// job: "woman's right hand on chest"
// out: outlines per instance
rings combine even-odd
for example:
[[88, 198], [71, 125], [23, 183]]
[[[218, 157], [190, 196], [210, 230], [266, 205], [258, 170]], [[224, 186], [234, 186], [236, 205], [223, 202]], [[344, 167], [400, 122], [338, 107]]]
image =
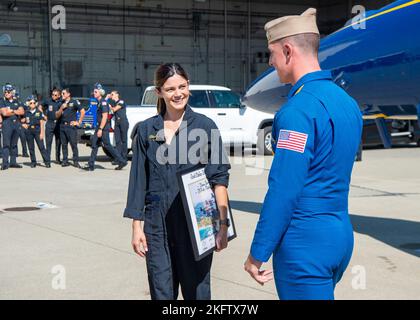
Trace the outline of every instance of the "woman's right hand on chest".
[[140, 256], [141, 257], [145, 257], [146, 254], [148, 250], [146, 237], [144, 232], [143, 229], [142, 222], [138, 220], [133, 220], [132, 231], [132, 245], [134, 252]]

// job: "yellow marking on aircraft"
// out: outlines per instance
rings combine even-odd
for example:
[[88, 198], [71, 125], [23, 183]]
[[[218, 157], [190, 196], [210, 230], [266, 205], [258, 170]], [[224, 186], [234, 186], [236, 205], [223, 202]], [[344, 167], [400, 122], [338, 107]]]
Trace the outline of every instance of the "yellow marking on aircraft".
[[381, 114], [367, 115], [363, 115], [363, 119], [366, 120], [372, 120], [380, 118], [388, 119], [393, 120], [418, 120], [418, 116], [414, 115], [398, 115], [388, 116], [382, 113]]

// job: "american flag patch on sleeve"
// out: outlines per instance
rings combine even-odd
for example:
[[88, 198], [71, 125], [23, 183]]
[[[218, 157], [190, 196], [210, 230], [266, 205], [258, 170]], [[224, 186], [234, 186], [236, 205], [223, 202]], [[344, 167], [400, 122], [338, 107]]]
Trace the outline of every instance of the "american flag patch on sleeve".
[[282, 149], [284, 149], [294, 151], [301, 153], [304, 153], [307, 141], [308, 135], [306, 134], [294, 131], [286, 130], [280, 130], [279, 137], [277, 144], [277, 148]]

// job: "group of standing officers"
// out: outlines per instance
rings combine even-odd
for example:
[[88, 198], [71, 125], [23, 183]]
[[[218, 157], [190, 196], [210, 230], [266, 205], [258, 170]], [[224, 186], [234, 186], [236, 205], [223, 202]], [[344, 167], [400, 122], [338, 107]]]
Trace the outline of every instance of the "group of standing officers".
[[[91, 138], [92, 150], [87, 167], [82, 168], [79, 162], [79, 155], [77, 143], [77, 128], [81, 126], [86, 112], [78, 100], [73, 98], [68, 88], [61, 90], [55, 87], [51, 93], [51, 97], [40, 103], [35, 95], [30, 95], [23, 104], [13, 85], [7, 84], [3, 86], [3, 95], [0, 99], [0, 156], [2, 160], [1, 170], [6, 170], [10, 168], [22, 168], [22, 165], [18, 164], [16, 159], [18, 155], [17, 146], [20, 136], [22, 141], [23, 151], [22, 155], [27, 156], [25, 150], [28, 145], [32, 169], [38, 165], [35, 154], [35, 141], [41, 154], [46, 168], [51, 168], [51, 152], [53, 139], [55, 142], [55, 155], [56, 163], [64, 167], [70, 166], [68, 155], [68, 144], [70, 144], [73, 155], [73, 163], [75, 167], [91, 171], [95, 169], [95, 162], [99, 146], [102, 145], [112, 157], [112, 163], [118, 165], [115, 169], [120, 170], [127, 165], [127, 142], [128, 122], [125, 103], [120, 97], [119, 92], [113, 91], [107, 95], [102, 85], [97, 83], [94, 87], [93, 96], [97, 102], [97, 120], [95, 126], [95, 133]], [[109, 135], [111, 127], [109, 113], [113, 113], [115, 124], [114, 128], [116, 144], [115, 149], [111, 144]], [[62, 160], [59, 158], [62, 150]]]

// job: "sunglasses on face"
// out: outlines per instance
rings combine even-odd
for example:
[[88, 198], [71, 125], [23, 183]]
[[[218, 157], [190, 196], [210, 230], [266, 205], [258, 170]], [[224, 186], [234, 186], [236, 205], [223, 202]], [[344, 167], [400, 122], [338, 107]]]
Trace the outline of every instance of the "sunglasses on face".
[[29, 104], [36, 104], [36, 102], [34, 101], [30, 101]]

